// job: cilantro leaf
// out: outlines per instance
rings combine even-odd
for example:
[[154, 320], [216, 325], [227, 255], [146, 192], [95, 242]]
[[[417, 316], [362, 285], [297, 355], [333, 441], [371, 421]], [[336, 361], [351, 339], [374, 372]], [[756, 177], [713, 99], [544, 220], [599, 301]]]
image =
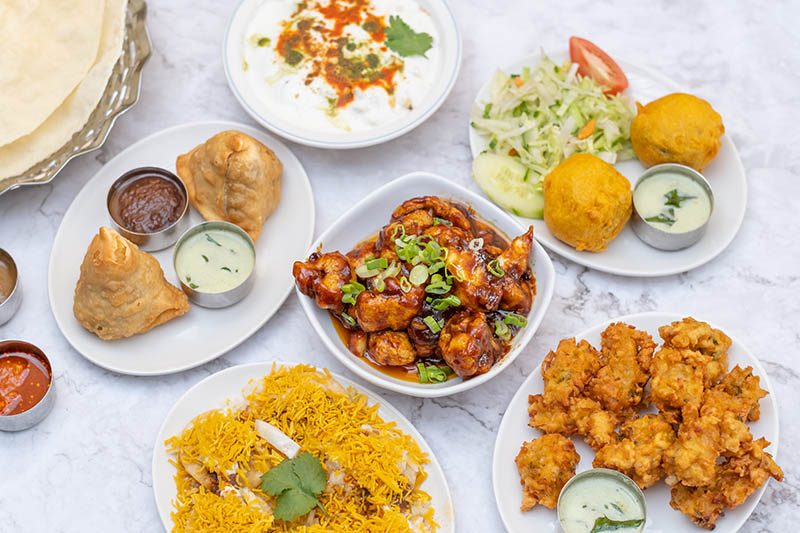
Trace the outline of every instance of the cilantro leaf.
[[293, 459], [286, 459], [274, 467], [262, 476], [262, 491], [266, 493], [277, 497], [274, 516], [280, 520], [290, 521], [309, 512], [314, 506], [319, 506], [321, 510], [327, 514], [326, 510], [317, 497], [327, 486], [327, 476], [319, 459], [307, 452], [302, 452]]
[[426, 33], [417, 33], [398, 16], [394, 15], [390, 17], [390, 24], [385, 30], [386, 40], [384, 44], [389, 48], [403, 57], [418, 55], [425, 57], [425, 53], [432, 47], [433, 37]]
[[696, 196], [686, 195], [681, 195], [677, 189], [673, 189], [664, 195], [666, 199], [665, 205], [668, 206], [681, 207], [681, 202], [692, 199], [696, 199]]

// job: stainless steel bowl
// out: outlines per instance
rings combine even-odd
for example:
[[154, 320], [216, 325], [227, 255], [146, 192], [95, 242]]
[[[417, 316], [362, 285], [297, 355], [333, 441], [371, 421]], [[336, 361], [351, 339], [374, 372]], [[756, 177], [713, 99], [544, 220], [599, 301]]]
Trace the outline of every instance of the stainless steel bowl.
[[[189, 226], [188, 207], [189, 202], [186, 187], [180, 178], [168, 170], [157, 167], [141, 167], [128, 171], [116, 180], [109, 189], [107, 196], [107, 207], [112, 225], [124, 237], [135, 244], [143, 251], [158, 251], [172, 246]], [[183, 198], [183, 207], [179, 218], [170, 225], [161, 230], [151, 233], [141, 233], [128, 230], [116, 217], [114, 202], [118, 193], [130, 183], [146, 176], [156, 176], [169, 181], [176, 185]]]
[[22, 298], [22, 291], [19, 276], [19, 272], [16, 264], [12, 257], [7, 251], [0, 249], [0, 262], [5, 264], [11, 271], [14, 278], [14, 287], [11, 293], [4, 301], [0, 302], [0, 326], [11, 319], [20, 307]]
[[56, 394], [54, 378], [50, 362], [44, 353], [36, 346], [26, 342], [17, 340], [8, 340], [0, 342], [0, 355], [12, 352], [23, 352], [34, 356], [41, 361], [49, 371], [50, 377], [49, 386], [45, 394], [39, 402], [31, 408], [21, 413], [7, 416], [0, 416], [0, 431], [19, 431], [27, 429], [41, 422], [50, 412], [54, 406]]
[[[255, 261], [253, 269], [245, 280], [234, 288], [218, 293], [211, 293], [199, 291], [191, 288], [179, 277], [181, 288], [192, 302], [203, 307], [214, 308], [222, 308], [235, 304], [244, 298], [251, 291], [255, 278]], [[182, 245], [189, 237], [201, 232], [215, 229], [231, 231], [243, 237], [252, 249], [255, 259], [257, 259], [255, 244], [246, 232], [234, 224], [223, 221], [207, 221], [194, 226], [184, 233], [177, 242], [173, 252], [173, 265], [177, 274], [178, 270], [176, 260]]]
[[[639, 177], [633, 190], [633, 211], [631, 223], [633, 230], [640, 239], [649, 245], [658, 249], [669, 251], [681, 250], [695, 244], [704, 234], [714, 209], [714, 197], [712, 189], [709, 183], [702, 174], [690, 167], [674, 163], [666, 163], [650, 167]], [[636, 189], [646, 180], [663, 172], [677, 173], [689, 177], [700, 185], [708, 195], [710, 203], [710, 210], [709, 215], [705, 222], [697, 228], [690, 231], [680, 233], [668, 232], [650, 224], [641, 217], [636, 206]]]
[[603, 468], [592, 468], [576, 475], [567, 482], [563, 487], [560, 492], [557, 505], [557, 511], [561, 530], [569, 533], [564, 527], [561, 504], [563, 495], [576, 483], [587, 478], [600, 477], [604, 477], [609, 478], [622, 484], [629, 489], [634, 498], [639, 504], [642, 510], [642, 522], [636, 531], [642, 531], [645, 525], [647, 512], [645, 496], [642, 491], [632, 479], [624, 474], [614, 470]]

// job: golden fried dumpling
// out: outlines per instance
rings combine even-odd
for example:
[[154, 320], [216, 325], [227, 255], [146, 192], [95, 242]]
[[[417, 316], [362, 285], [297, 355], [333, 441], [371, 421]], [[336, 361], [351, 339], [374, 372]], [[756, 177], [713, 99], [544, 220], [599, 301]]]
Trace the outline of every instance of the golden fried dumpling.
[[644, 106], [637, 104], [638, 112], [631, 125], [631, 140], [634, 151], [643, 164], [649, 167], [660, 163], [680, 163], [702, 171], [717, 154], [721, 146], [721, 137], [725, 130], [721, 117], [707, 101], [689, 94], [674, 93], [655, 100]]
[[632, 196], [630, 182], [610, 164], [591, 154], [581, 153], [570, 156], [548, 174], [544, 181], [544, 219], [549, 230], [555, 237], [580, 251], [600, 252], [616, 237], [630, 218], [632, 211]]
[[219, 133], [188, 153], [178, 157], [176, 165], [178, 174], [185, 183], [191, 202], [206, 220], [218, 220], [227, 221], [237, 225], [247, 232], [255, 242], [259, 236], [264, 222], [275, 210], [280, 199], [282, 164], [272, 151], [251, 136], [234, 130]]
[[75, 289], [73, 313], [80, 324], [104, 340], [118, 339], [146, 332], [155, 327], [185, 313], [189, 308], [188, 299], [184, 292], [167, 282], [158, 261], [149, 254], [139, 250], [137, 246], [109, 228], [101, 227], [89, 246], [80, 270], [80, 277]]

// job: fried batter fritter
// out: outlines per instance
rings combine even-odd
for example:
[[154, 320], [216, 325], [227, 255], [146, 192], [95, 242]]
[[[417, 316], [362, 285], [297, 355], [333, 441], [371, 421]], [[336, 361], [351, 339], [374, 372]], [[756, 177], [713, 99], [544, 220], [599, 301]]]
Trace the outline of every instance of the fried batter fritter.
[[601, 403], [603, 407], [619, 415], [632, 408], [636, 409], [640, 407], [644, 396], [644, 388], [649, 378], [649, 372], [654, 351], [656, 346], [649, 334], [622, 323], [613, 323], [602, 334], [602, 351], [606, 364], [598, 371], [589, 384], [589, 395]]
[[712, 531], [725, 508], [734, 508], [742, 503], [771, 477], [780, 482], [783, 478], [783, 473], [770, 454], [763, 451], [770, 443], [762, 438], [745, 445], [744, 453], [716, 466], [714, 479], [708, 486], [695, 488], [682, 485], [677, 485], [672, 488], [670, 505], [675, 509], [685, 514], [696, 524]]
[[610, 443], [598, 451], [593, 462], [593, 466], [613, 469], [621, 472], [632, 478], [643, 490], [653, 485], [665, 475], [662, 464], [662, 460], [665, 452], [676, 440], [676, 434], [670, 422], [661, 415], [649, 414], [635, 420], [624, 423], [621, 428], [618, 442]]
[[549, 403], [557, 403], [568, 408], [571, 398], [581, 393], [590, 379], [602, 366], [602, 355], [584, 339], [577, 344], [575, 338], [561, 340], [556, 350], [548, 353], [543, 362], [541, 368], [544, 384], [544, 396]]
[[760, 377], [753, 375], [752, 367], [747, 367], [743, 369], [737, 365], [726, 375], [721, 380], [716, 388], [721, 390], [740, 401], [747, 404], [749, 408], [746, 413], [746, 421], [757, 421], [760, 417], [759, 400], [769, 393], [760, 387]]
[[694, 367], [702, 369], [704, 377], [704, 386], [709, 387], [715, 385], [727, 371], [728, 365], [727, 351], [733, 341], [720, 330], [712, 328], [708, 323], [698, 321], [691, 317], [687, 317], [682, 320], [659, 328], [659, 333], [666, 345], [681, 350], [688, 350], [684, 355], [685, 360]]
[[523, 444], [515, 460], [520, 477], [520, 482], [523, 487], [522, 511], [531, 510], [537, 503], [552, 509], [556, 507], [559, 494], [565, 483], [575, 475], [576, 467], [580, 459], [571, 440], [559, 434], [548, 434]]

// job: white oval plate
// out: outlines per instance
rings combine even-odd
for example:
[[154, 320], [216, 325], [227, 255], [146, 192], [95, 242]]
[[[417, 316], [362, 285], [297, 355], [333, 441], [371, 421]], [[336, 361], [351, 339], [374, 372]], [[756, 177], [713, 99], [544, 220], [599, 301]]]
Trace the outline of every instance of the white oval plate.
[[[348, 251], [371, 234], [375, 233], [388, 222], [393, 210], [404, 201], [419, 196], [432, 195], [455, 200], [472, 207], [477, 215], [491, 223], [512, 238], [525, 232], [527, 228], [488, 200], [440, 176], [426, 172], [414, 172], [392, 181], [371, 193], [345, 213], [318, 238], [301, 260], [321, 246], [323, 251]], [[536, 279], [537, 292], [525, 327], [514, 337], [510, 351], [485, 374], [466, 380], [459, 378], [436, 384], [423, 384], [410, 382], [390, 377], [371, 366], [362, 358], [357, 357], [346, 348], [335, 329], [328, 311], [318, 308], [312, 299], [297, 291], [301, 305], [312, 326], [330, 351], [344, 365], [363, 379], [382, 388], [418, 397], [440, 397], [471, 389], [491, 379], [510, 366], [532, 339], [551, 301], [555, 283], [555, 272], [551, 260], [541, 245], [534, 241], [531, 256], [531, 267]]]
[[[493, 487], [498, 510], [507, 529], [513, 533], [535, 532], [544, 533], [560, 531], [556, 512], [539, 505], [524, 513], [519, 510], [522, 497], [520, 480], [514, 460], [523, 442], [538, 438], [543, 433], [528, 426], [528, 395], [542, 393], [543, 387], [540, 364], [522, 384], [512, 399], [501, 421], [495, 445], [493, 460]], [[757, 358], [742, 344], [733, 337], [724, 326], [709, 321], [712, 326], [722, 330], [731, 337], [733, 342], [729, 350], [729, 365], [752, 366], [756, 375], [760, 377], [760, 386], [770, 393], [761, 403], [761, 416], [758, 422], [748, 423], [755, 439], [763, 436], [772, 443], [768, 450], [775, 456], [778, 451], [779, 427], [777, 403], [769, 377]], [[695, 525], [686, 516], [670, 507], [670, 490], [663, 480], [644, 492], [647, 502], [647, 521], [644, 529], [645, 533], [698, 533], [706, 530]], [[599, 349], [602, 333], [612, 322], [624, 322], [651, 334], [655, 342], [661, 343], [657, 328], [683, 318], [676, 313], [649, 312], [622, 316], [602, 323], [574, 336], [577, 340], [584, 339]], [[727, 510], [717, 523], [715, 533], [734, 533], [745, 523], [766, 489], [766, 484], [737, 508]], [[573, 440], [581, 459], [577, 469], [578, 473], [591, 468], [595, 452], [577, 435]]]
[[[195, 416], [215, 408], [225, 407], [227, 400], [242, 399], [241, 389], [251, 380], [260, 378], [270, 373], [274, 364], [281, 366], [293, 366], [298, 363], [285, 363], [259, 362], [231, 367], [205, 378], [186, 392], [174, 405], [163, 422], [156, 438], [153, 451], [152, 472], [153, 490], [159, 514], [166, 531], [172, 531], [173, 523], [170, 514], [173, 509], [172, 502], [178, 495], [174, 481], [175, 468], [170, 462], [170, 458], [163, 443], [170, 437], [180, 433]], [[367, 397], [369, 406], [379, 403], [378, 413], [384, 421], [394, 421], [398, 429], [411, 436], [431, 461], [424, 467], [428, 475], [420, 487], [431, 496], [435, 512], [434, 520], [440, 525], [440, 533], [454, 533], [454, 510], [448, 485], [442, 469], [430, 446], [405, 416], [388, 402], [371, 391], [337, 374], [331, 374], [344, 388], [351, 387]]]
[[[314, 231], [314, 199], [308, 178], [300, 162], [284, 144], [273, 136], [253, 127], [231, 122], [213, 121], [186, 124], [163, 130], [139, 141], [110, 160], [80, 191], [65, 214], [55, 238], [51, 252], [48, 275], [50, 305], [59, 328], [75, 350], [97, 365], [116, 372], [135, 375], [156, 375], [178, 372], [200, 365], [230, 350], [256, 332], [277, 310], [291, 291], [293, 284], [291, 269], [293, 261], [307, 250]], [[142, 334], [125, 339], [104, 341], [81, 326], [73, 316], [73, 297], [82, 262], [89, 244], [101, 225], [110, 226], [106, 203], [107, 192], [112, 183], [127, 170], [143, 166], [158, 166], [175, 172], [175, 159], [219, 132], [234, 128], [252, 136], [274, 151], [283, 164], [281, 199], [277, 209], [265, 223], [256, 247], [256, 280], [250, 294], [237, 304], [223, 309], [208, 309], [195, 305], [185, 314]], [[172, 261], [173, 248], [152, 253], [159, 261], [168, 281], [179, 287]], [[189, 214], [192, 225], [204, 220], [192, 207]]]
[[462, 52], [461, 37], [453, 14], [444, 0], [417, 0], [420, 5], [430, 13], [438, 30], [441, 48], [437, 75], [423, 102], [404, 118], [388, 122], [372, 129], [355, 132], [322, 132], [309, 128], [299, 120], [287, 120], [274, 111], [275, 104], [270, 105], [264, 102], [246, 78], [241, 53], [241, 44], [245, 39], [245, 31], [255, 11], [265, 0], [241, 0], [236, 8], [228, 25], [222, 51], [224, 67], [229, 86], [242, 107], [258, 122], [271, 131], [289, 140], [314, 147], [333, 149], [348, 149], [364, 147], [382, 143], [407, 133], [427, 120], [442, 104], [454, 86], [460, 67]]
[[[718, 154], [704, 170], [703, 175], [710, 181], [715, 197], [714, 210], [704, 235], [698, 243], [683, 250], [668, 252], [655, 249], [641, 241], [628, 224], [603, 252], [578, 251], [552, 235], [543, 220], [520, 218], [524, 224], [533, 224], [537, 239], [545, 246], [561, 256], [592, 269], [624, 276], [645, 277], [665, 276], [691, 270], [713, 259], [727, 247], [735, 236], [744, 218], [747, 200], [747, 184], [745, 171], [735, 146], [728, 135], [723, 135], [721, 148]], [[657, 72], [618, 60], [630, 83], [627, 93], [643, 104], [681, 89], [676, 83]], [[635, 159], [615, 164], [616, 169], [627, 177], [633, 186], [645, 169], [642, 163]], [[488, 141], [469, 125], [470, 148], [474, 157], [486, 148]], [[537, 67], [541, 55], [532, 55], [515, 62], [505, 68], [506, 73], [520, 72], [523, 66]], [[490, 95], [490, 80], [478, 92], [476, 102], [482, 106]], [[548, 54], [555, 62], [568, 61], [568, 53]]]

